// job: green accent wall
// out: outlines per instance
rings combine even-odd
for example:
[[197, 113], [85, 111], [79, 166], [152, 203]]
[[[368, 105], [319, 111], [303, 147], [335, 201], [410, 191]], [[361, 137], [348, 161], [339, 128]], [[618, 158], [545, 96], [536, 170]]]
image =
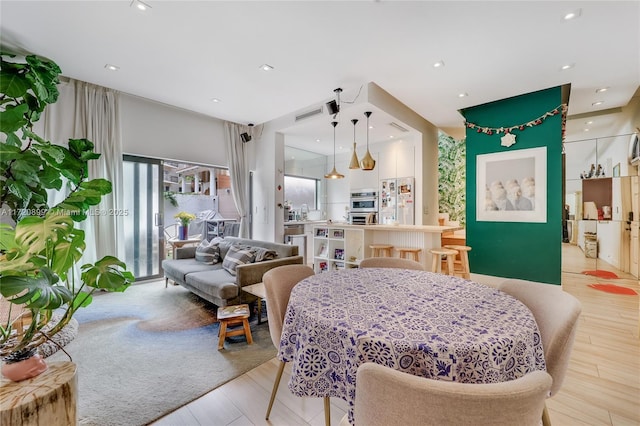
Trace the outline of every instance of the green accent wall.
[[[466, 176], [467, 180], [466, 197], [466, 243], [473, 248], [469, 253], [471, 272], [509, 278], [517, 278], [559, 285], [561, 281], [562, 197], [562, 113], [546, 118], [541, 124], [511, 132], [516, 136], [516, 143], [509, 148], [501, 146], [501, 138], [504, 134], [479, 134], [476, 129], [466, 129]], [[547, 146], [547, 223], [505, 222], [476, 221], [476, 198], [477, 190], [476, 157], [482, 154], [526, 149]], [[562, 102], [562, 86], [544, 90], [461, 110], [467, 122], [490, 128], [508, 127], [529, 122], [558, 107]]]

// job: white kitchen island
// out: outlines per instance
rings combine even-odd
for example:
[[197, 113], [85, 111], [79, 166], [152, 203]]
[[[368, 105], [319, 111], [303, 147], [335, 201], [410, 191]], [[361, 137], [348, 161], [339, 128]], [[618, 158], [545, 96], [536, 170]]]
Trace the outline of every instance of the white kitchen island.
[[[452, 232], [463, 228], [455, 226], [407, 225], [384, 225], [380, 224], [368, 225], [353, 225], [337, 223], [329, 223], [325, 225], [316, 225], [313, 229], [313, 249], [314, 269], [317, 273], [332, 270], [358, 267], [360, 260], [371, 256], [371, 251], [369, 247], [372, 244], [389, 244], [395, 247], [410, 247], [422, 249], [419, 260], [428, 271], [431, 264], [429, 249], [441, 246], [441, 237], [443, 232]], [[395, 249], [392, 255], [397, 256]]]

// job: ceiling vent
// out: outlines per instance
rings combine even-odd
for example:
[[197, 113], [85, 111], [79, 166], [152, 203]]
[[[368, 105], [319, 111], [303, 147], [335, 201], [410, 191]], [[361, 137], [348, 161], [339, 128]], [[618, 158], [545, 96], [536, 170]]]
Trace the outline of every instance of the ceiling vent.
[[390, 125], [390, 126], [402, 132], [409, 132], [409, 130], [402, 126], [394, 122], [387, 123]]
[[296, 122], [304, 119], [323, 113], [323, 108], [324, 107], [320, 106], [315, 109], [305, 112], [295, 116], [295, 120]]

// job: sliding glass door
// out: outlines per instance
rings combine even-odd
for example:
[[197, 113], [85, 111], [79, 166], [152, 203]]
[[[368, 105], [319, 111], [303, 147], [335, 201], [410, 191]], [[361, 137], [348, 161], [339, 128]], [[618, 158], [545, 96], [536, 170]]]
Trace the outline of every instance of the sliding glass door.
[[124, 206], [130, 213], [125, 219], [125, 232], [126, 256], [125, 261], [129, 270], [133, 272], [137, 280], [161, 277], [161, 260], [164, 255], [162, 209], [163, 194], [162, 179], [162, 164], [161, 160], [125, 155], [124, 159]]

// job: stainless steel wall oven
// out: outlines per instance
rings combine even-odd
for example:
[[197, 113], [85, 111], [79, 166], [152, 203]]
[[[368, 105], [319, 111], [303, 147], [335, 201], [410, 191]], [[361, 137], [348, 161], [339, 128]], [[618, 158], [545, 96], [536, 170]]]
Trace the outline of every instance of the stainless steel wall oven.
[[361, 190], [355, 190], [351, 191], [350, 200], [350, 207], [349, 209], [351, 213], [361, 213], [378, 212], [378, 194], [377, 190], [373, 189], [365, 189]]

